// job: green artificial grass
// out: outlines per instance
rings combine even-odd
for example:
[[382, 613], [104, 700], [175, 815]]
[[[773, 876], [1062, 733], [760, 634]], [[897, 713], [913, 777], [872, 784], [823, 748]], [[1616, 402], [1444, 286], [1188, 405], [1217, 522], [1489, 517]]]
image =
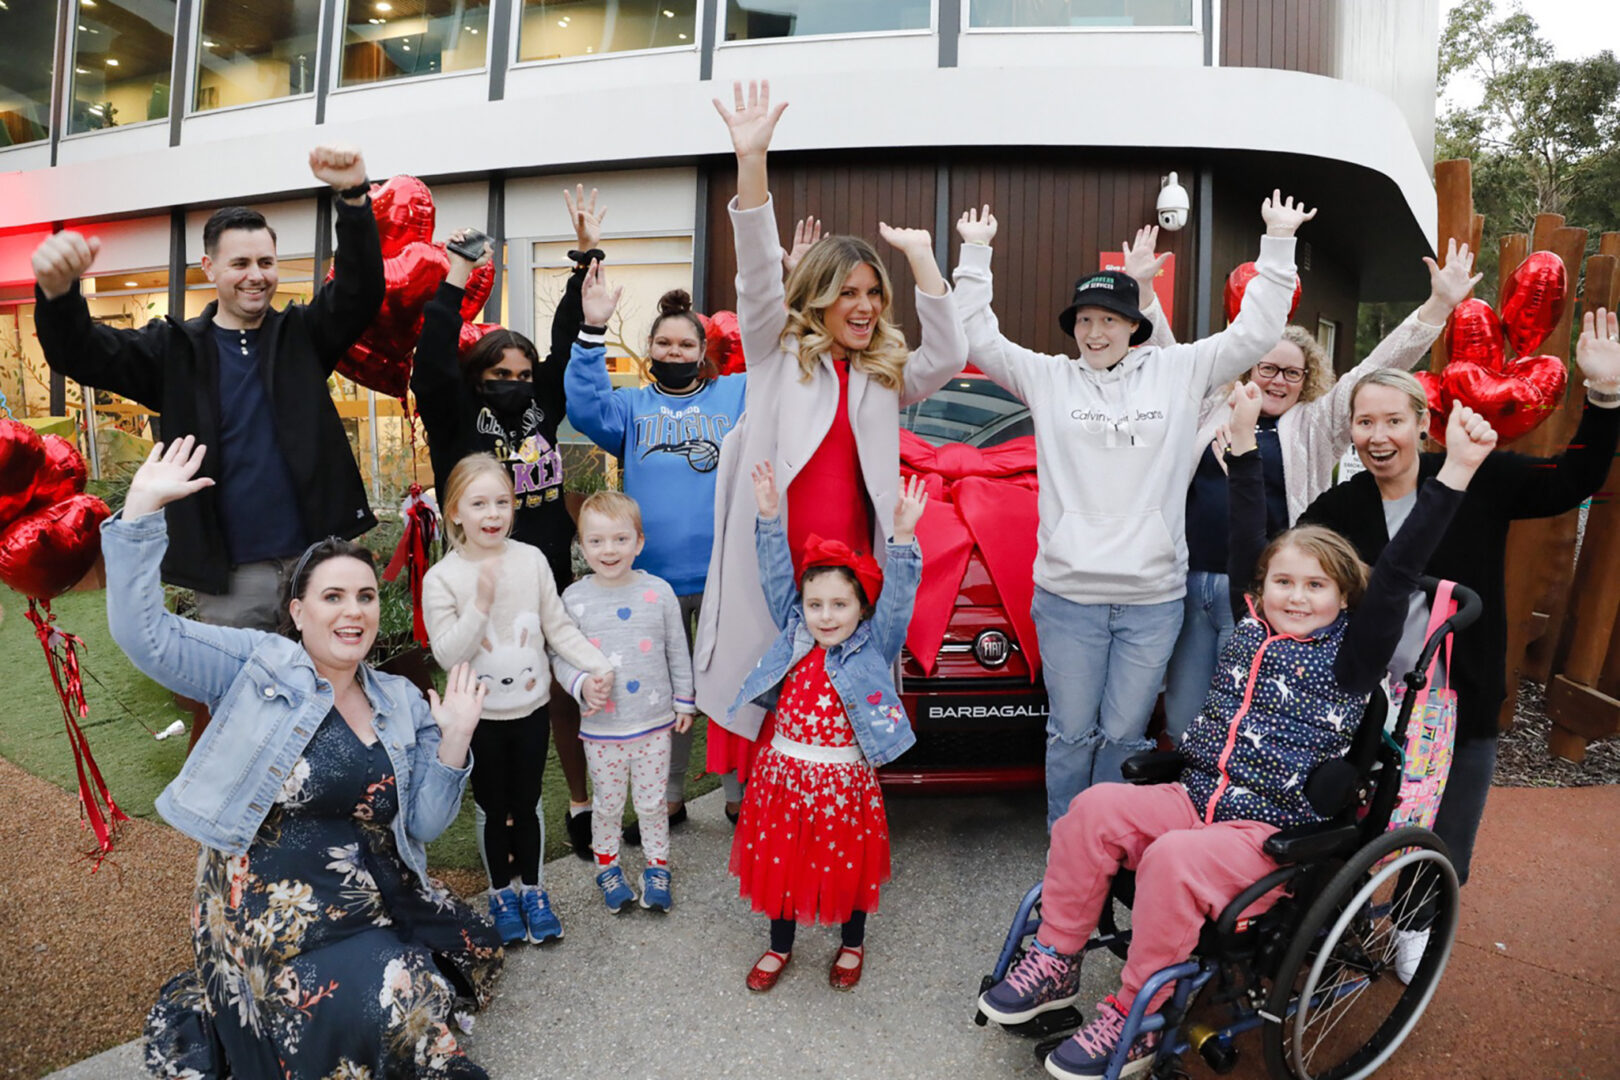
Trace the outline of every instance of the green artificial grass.
[[[188, 740], [185, 733], [159, 742], [151, 736], [178, 718], [190, 722], [190, 713], [177, 707], [171, 694], [136, 670], [108, 635], [104, 592], [74, 592], [52, 601], [59, 629], [83, 638], [80, 658], [90, 715], [79, 722], [114, 800], [126, 814], [159, 822], [153, 801], [183, 765]], [[73, 755], [45, 656], [26, 614], [27, 600], [11, 592], [0, 591], [5, 617], [0, 626], [0, 685], [5, 691], [5, 720], [0, 723], [0, 757], [75, 794], [79, 790]], [[440, 868], [475, 869], [480, 866], [473, 830], [473, 807], [470, 789], [457, 820], [429, 849], [429, 862]], [[555, 858], [569, 850], [563, 822], [569, 796], [553, 749], [546, 762], [543, 795], [547, 823], [546, 858]], [[687, 794], [693, 798], [717, 787], [718, 778], [703, 774], [705, 719], [698, 718]]]

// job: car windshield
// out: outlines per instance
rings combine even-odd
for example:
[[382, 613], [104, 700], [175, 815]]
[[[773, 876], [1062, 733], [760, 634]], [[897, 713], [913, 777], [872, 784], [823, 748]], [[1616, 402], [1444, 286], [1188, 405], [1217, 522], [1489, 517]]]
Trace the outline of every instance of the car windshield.
[[901, 410], [902, 425], [935, 446], [950, 442], [959, 442], [978, 447], [993, 446], [1034, 432], [1029, 409], [1009, 392], [984, 377], [962, 376], [952, 380], [928, 398]]

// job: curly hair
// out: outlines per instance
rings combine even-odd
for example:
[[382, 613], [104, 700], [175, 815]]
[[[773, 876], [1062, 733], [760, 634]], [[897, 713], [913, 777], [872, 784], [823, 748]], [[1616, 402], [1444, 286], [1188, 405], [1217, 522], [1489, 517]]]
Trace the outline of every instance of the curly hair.
[[[1325, 350], [1310, 331], [1297, 325], [1289, 324], [1284, 328], [1280, 341], [1293, 345], [1300, 351], [1305, 362], [1306, 373], [1297, 402], [1306, 403], [1322, 397], [1332, 389], [1337, 379], [1332, 364]], [[1254, 373], [1252, 368], [1241, 377], [1242, 382], [1252, 382]]]
[[888, 389], [899, 390], [909, 350], [903, 335], [892, 320], [893, 287], [883, 263], [870, 243], [858, 237], [832, 234], [814, 244], [788, 276], [784, 290], [788, 316], [782, 339], [783, 347], [797, 352], [801, 382], [808, 383], [817, 369], [819, 356], [833, 346], [834, 340], [822, 320], [823, 312], [838, 299], [841, 289], [852, 272], [862, 263], [871, 267], [877, 277], [883, 302], [868, 349], [849, 353], [850, 366]]

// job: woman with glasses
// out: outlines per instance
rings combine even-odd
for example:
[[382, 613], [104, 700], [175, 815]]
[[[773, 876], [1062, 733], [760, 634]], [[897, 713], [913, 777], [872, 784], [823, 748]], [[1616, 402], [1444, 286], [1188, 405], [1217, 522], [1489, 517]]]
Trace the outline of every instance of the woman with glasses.
[[[1466, 297], [1481, 276], [1471, 275], [1473, 253], [1450, 242], [1443, 267], [1425, 256], [1431, 279], [1431, 296], [1380, 343], [1364, 361], [1336, 383], [1330, 359], [1310, 332], [1294, 324], [1285, 328], [1281, 341], [1241, 378], [1260, 387], [1263, 405], [1257, 433], [1265, 477], [1268, 537], [1290, 528], [1314, 498], [1332, 485], [1334, 467], [1351, 442], [1350, 395], [1361, 376], [1382, 368], [1410, 369], [1426, 355], [1456, 305]], [[1206, 399], [1198, 443], [1202, 453], [1187, 495], [1186, 514], [1189, 566], [1181, 629], [1166, 672], [1165, 704], [1168, 735], [1177, 742], [1203, 703], [1218, 656], [1234, 626], [1227, 592], [1227, 481], [1222, 458], [1227, 443], [1228, 389], [1223, 387]]]

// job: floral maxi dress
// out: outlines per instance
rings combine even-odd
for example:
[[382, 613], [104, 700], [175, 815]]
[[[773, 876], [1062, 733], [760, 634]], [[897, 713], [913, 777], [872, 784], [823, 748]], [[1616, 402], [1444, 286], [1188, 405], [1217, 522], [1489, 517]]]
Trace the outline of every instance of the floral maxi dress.
[[380, 743], [363, 744], [334, 708], [328, 713], [294, 768], [247, 853], [235, 857], [205, 846], [200, 853], [192, 922], [196, 966], [169, 981], [147, 1018], [146, 1066], [157, 1077], [316, 1080], [381, 1080], [385, 1077], [485, 1078], [486, 1072], [466, 1058], [448, 1025], [458, 996], [480, 1007], [488, 1001], [503, 960], [500, 941], [491, 924], [436, 882], [423, 883], [399, 857], [390, 825], [399, 808], [391, 761]]
[[[876, 912], [881, 887], [890, 878], [890, 844], [884, 804], [874, 769], [865, 759], [846, 763], [824, 763], [793, 756], [764, 743], [756, 757], [733, 843], [729, 866], [754, 910], [774, 918], [839, 925], [855, 911]], [[857, 745], [853, 729], [825, 668], [825, 651], [818, 644], [793, 668], [782, 684], [774, 719], [774, 734], [813, 747], [845, 748]]]

